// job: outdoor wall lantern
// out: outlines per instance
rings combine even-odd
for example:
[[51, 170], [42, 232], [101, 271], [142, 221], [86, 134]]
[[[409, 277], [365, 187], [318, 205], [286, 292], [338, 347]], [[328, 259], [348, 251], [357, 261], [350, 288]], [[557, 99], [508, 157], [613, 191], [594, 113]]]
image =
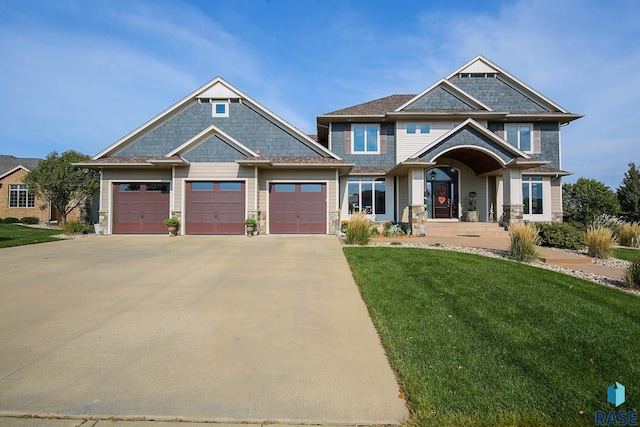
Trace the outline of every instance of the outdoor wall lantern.
[[437, 173], [435, 171], [431, 171], [429, 175], [432, 181], [433, 181], [436, 179]]

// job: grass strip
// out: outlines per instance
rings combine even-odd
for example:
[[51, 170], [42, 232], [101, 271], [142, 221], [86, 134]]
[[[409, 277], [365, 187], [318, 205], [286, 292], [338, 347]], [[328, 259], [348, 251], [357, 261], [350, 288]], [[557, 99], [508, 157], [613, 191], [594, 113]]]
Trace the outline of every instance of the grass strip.
[[607, 401], [607, 387], [617, 381], [627, 386], [627, 402], [616, 410], [636, 410], [640, 401], [640, 297], [570, 276], [509, 261], [449, 251], [403, 248], [345, 247], [344, 252], [388, 354], [414, 411], [413, 424], [421, 426], [439, 425], [489, 426], [502, 425], [594, 425], [595, 411], [614, 409]]
[[34, 244], [61, 240], [53, 236], [61, 234], [62, 230], [43, 229], [30, 227], [14, 224], [0, 224], [0, 248]]

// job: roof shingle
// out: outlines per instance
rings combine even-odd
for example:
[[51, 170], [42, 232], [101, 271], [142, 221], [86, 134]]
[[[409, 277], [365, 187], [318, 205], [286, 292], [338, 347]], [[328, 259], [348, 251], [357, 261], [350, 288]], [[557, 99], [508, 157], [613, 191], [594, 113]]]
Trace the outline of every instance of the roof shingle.
[[415, 97], [417, 95], [401, 94], [396, 94], [364, 103], [327, 113], [324, 115], [343, 115], [347, 116], [352, 115], [383, 115], [396, 109]]

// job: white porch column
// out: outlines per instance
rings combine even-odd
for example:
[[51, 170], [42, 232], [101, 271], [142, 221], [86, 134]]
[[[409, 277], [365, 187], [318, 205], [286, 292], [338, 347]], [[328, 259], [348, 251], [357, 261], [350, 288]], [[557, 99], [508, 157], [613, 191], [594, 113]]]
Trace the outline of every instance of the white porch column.
[[521, 222], [523, 219], [523, 208], [522, 185], [522, 174], [520, 169], [506, 169], [503, 173], [503, 223], [507, 225], [512, 222]]
[[409, 188], [409, 205], [424, 205], [424, 193], [425, 189], [424, 176], [424, 169], [410, 169], [408, 174]]
[[409, 187], [408, 191], [409, 199], [409, 221], [412, 234], [417, 235], [426, 235], [426, 229], [427, 215], [425, 207], [425, 177], [423, 168], [411, 168], [408, 172], [408, 181]]

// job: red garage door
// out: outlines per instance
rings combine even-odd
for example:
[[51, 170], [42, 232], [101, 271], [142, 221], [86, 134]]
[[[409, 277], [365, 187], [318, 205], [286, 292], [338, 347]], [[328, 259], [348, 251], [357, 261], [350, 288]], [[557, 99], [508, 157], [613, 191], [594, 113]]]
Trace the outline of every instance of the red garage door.
[[186, 234], [244, 234], [245, 202], [245, 182], [187, 182], [186, 187]]
[[270, 188], [270, 221], [270, 233], [303, 233], [326, 234], [326, 185], [321, 183], [273, 183]]
[[113, 234], [156, 234], [167, 233], [167, 226], [162, 222], [170, 215], [170, 196], [168, 183], [115, 183], [114, 188], [114, 201]]

